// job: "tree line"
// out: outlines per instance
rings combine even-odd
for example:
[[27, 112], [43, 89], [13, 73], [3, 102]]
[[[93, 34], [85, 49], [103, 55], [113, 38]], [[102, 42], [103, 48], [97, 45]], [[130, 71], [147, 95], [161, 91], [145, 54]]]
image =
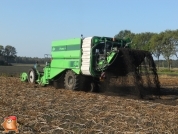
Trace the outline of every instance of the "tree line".
[[0, 65], [10, 65], [10, 63], [18, 63], [29, 64], [33, 64], [37, 61], [42, 64], [46, 61], [43, 60], [45, 60], [44, 58], [32, 57], [34, 58], [30, 57], [25, 57], [17, 56], [17, 53], [16, 48], [10, 45], [6, 45], [5, 47], [1, 45], [0, 46]]
[[[159, 70], [159, 65], [160, 65], [159, 61], [161, 56], [167, 61], [167, 64], [169, 69], [171, 68], [171, 64], [174, 63], [174, 65], [177, 65], [177, 60], [173, 59], [173, 55], [174, 56], [178, 58], [178, 29], [176, 30], [166, 30], [162, 32], [158, 33], [148, 32], [138, 33], [134, 33], [129, 30], [122, 30], [117, 34], [113, 37], [118, 38], [129, 38], [132, 40], [131, 47], [133, 49], [141, 50], [145, 50], [151, 52], [151, 54], [157, 58], [156, 62]], [[34, 58], [30, 57], [23, 57], [17, 56], [17, 53], [16, 48], [10, 45], [5, 46], [0, 45], [0, 61], [5, 60], [3, 61], [14, 63], [22, 63], [31, 64], [36, 62], [37, 60], [39, 63], [43, 63], [45, 62], [45, 58], [41, 58], [35, 57]]]
[[16, 48], [10, 45], [5, 46], [5, 47], [1, 45], [0, 46], [0, 60], [1, 62], [6, 61], [8, 64], [9, 60], [12, 60], [16, 58], [17, 57], [16, 53], [17, 54]]
[[164, 57], [164, 58], [167, 62], [169, 70], [170, 69], [173, 56], [177, 57], [178, 59], [178, 29], [176, 30], [166, 30], [162, 32], [158, 33], [149, 32], [137, 33], [133, 33], [129, 30], [123, 30], [119, 32], [119, 33], [115, 35], [115, 38], [130, 38], [132, 41], [131, 47], [132, 49], [145, 50], [150, 52], [157, 58], [157, 62], [158, 68], [159, 70], [159, 62], [160, 56]]
[[28, 64], [32, 64], [36, 63], [37, 60], [39, 64], [45, 64], [46, 61], [50, 61], [50, 59], [48, 58], [44, 58], [32, 57], [34, 58], [30, 57], [25, 57], [20, 56], [16, 57], [13, 61], [13, 63], [17, 63]]

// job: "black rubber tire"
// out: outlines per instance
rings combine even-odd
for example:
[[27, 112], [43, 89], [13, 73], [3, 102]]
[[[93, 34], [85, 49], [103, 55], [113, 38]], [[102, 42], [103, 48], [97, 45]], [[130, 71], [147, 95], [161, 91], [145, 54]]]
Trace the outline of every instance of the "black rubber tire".
[[74, 90], [80, 91], [91, 92], [98, 92], [99, 88], [98, 83], [92, 80], [92, 77], [90, 76], [79, 75], [72, 71], [73, 70], [68, 70], [65, 75], [64, 80], [64, 87], [65, 89]]
[[73, 90], [77, 90], [79, 87], [79, 75], [75, 74], [72, 70], [68, 70], [65, 75], [64, 80], [64, 85], [65, 89]]
[[34, 84], [36, 83], [37, 77], [37, 73], [35, 69], [34, 68], [30, 68], [32, 69], [29, 69], [28, 74], [28, 82]]

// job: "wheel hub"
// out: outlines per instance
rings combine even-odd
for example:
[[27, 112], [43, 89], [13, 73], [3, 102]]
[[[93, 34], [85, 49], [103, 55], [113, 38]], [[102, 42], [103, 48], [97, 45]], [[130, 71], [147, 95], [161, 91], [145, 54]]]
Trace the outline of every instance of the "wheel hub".
[[68, 85], [71, 86], [73, 85], [73, 78], [70, 76], [68, 79]]
[[34, 79], [34, 74], [32, 70], [30, 73], [30, 82], [33, 83]]

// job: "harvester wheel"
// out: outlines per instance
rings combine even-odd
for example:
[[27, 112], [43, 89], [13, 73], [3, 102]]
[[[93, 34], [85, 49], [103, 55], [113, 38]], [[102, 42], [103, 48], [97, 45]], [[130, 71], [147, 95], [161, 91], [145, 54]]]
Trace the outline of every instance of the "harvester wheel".
[[37, 74], [35, 69], [31, 68], [28, 73], [28, 82], [30, 83], [34, 83], [35, 85], [37, 78]]
[[72, 70], [68, 70], [65, 75], [64, 82], [65, 89], [74, 90], [76, 90], [78, 87], [78, 82], [79, 80], [77, 74], [75, 74]]

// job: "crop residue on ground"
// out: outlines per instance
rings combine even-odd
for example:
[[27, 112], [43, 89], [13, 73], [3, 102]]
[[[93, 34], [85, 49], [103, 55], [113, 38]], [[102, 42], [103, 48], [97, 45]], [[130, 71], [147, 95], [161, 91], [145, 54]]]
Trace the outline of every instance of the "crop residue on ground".
[[[99, 94], [95, 94], [83, 92], [76, 92], [62, 89], [56, 90], [52, 87], [48, 86], [43, 88], [36, 85], [31, 85], [27, 83], [21, 83], [18, 78], [0, 77], [0, 90], [1, 94], [0, 99], [0, 109], [1, 117], [0, 119], [2, 123], [4, 118], [10, 115], [14, 115], [18, 117], [19, 129], [20, 133], [51, 133], [55, 134], [64, 133], [124, 133], [129, 132], [136, 133], [134, 132], [147, 133], [178, 133], [178, 106], [164, 105], [164, 104], [152, 102], [144, 100], [138, 100], [130, 99], [118, 96], [112, 96]], [[0, 131], [4, 131], [1, 126]]]

